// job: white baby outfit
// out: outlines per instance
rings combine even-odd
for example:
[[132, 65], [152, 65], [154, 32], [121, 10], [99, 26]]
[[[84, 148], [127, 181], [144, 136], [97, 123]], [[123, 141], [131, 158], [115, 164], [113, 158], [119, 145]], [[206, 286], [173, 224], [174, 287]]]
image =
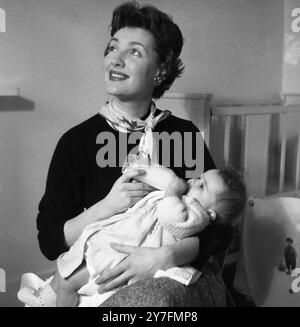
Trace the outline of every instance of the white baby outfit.
[[[81, 235], [69, 250], [60, 256], [57, 261], [58, 271], [64, 279], [70, 276], [81, 264], [84, 259], [90, 275], [89, 282], [79, 289], [79, 306], [97, 307], [118, 290], [117, 289], [103, 294], [97, 293], [98, 287], [94, 280], [104, 272], [114, 267], [128, 255], [114, 250], [109, 245], [113, 242], [133, 246], [156, 247], [173, 243], [180, 239], [190, 236], [202, 230], [208, 225], [210, 220], [208, 214], [201, 206], [197, 200], [187, 196], [177, 197], [178, 196], [164, 197], [164, 191], [155, 191], [150, 193], [125, 212], [104, 220], [88, 225], [83, 231]], [[44, 281], [32, 273], [23, 275], [20, 289], [17, 297], [28, 306], [54, 306], [56, 297], [49, 286], [51, 279]], [[191, 284], [197, 280], [201, 273], [192, 267], [176, 267], [165, 270], [158, 270], [154, 277], [168, 277], [186, 285]], [[41, 290], [41, 295], [36, 297], [31, 292]], [[43, 298], [49, 299], [44, 302]]]
[[[61, 255], [57, 261], [58, 271], [63, 278], [67, 278], [79, 267], [84, 259], [90, 275], [90, 281], [78, 291], [79, 294], [91, 296], [99, 289], [94, 280], [104, 272], [114, 267], [122, 261], [127, 255], [113, 250], [109, 244], [113, 242], [133, 246], [156, 247], [176, 242], [178, 240], [194, 234], [205, 228], [209, 222], [209, 218], [206, 212], [195, 199], [185, 196], [181, 198], [174, 196], [164, 198], [164, 191], [154, 191], [149, 194], [124, 213], [115, 215], [108, 219], [91, 224], [86, 227], [79, 238], [70, 249], [69, 251]], [[199, 276], [199, 272], [191, 267], [186, 267], [182, 268], [173, 268], [165, 272], [159, 271], [156, 277], [161, 276], [167, 276], [187, 285], [195, 281]]]

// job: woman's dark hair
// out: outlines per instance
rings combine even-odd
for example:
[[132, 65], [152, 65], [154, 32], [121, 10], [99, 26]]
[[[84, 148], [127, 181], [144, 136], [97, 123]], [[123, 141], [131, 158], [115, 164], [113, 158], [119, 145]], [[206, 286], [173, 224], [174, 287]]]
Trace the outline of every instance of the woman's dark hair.
[[244, 211], [246, 205], [247, 197], [246, 189], [244, 181], [241, 173], [234, 168], [230, 167], [227, 167], [219, 170], [219, 174], [224, 182], [225, 191], [217, 195], [218, 209], [218, 214], [223, 222], [228, 223], [233, 223]]
[[[155, 87], [153, 94], [153, 98], [160, 98], [171, 86], [176, 78], [181, 76], [184, 69], [183, 63], [179, 57], [180, 56], [183, 44], [183, 36], [178, 26], [173, 22], [172, 17], [152, 6], [148, 5], [140, 7], [140, 5], [135, 1], [131, 1], [119, 6], [114, 10], [111, 25], [111, 37], [120, 29], [124, 27], [136, 27], [145, 29], [153, 35], [155, 42], [155, 50], [158, 54], [160, 63], [166, 71], [166, 75], [162, 76], [162, 81], [160, 85]], [[105, 56], [108, 52], [108, 49], [105, 50]]]

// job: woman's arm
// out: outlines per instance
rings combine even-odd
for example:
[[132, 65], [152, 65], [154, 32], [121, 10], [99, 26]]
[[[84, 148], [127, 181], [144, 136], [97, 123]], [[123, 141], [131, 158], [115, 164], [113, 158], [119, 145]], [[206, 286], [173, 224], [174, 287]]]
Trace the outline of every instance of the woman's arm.
[[59, 141], [54, 152], [50, 165], [48, 173], [45, 193], [39, 205], [39, 212], [37, 218], [37, 224], [39, 245], [42, 253], [50, 260], [55, 260], [61, 253], [66, 252], [79, 236], [85, 226], [100, 219], [104, 219], [114, 214], [119, 211], [125, 210], [154, 189], [142, 183], [131, 183], [130, 179], [142, 173], [136, 170], [120, 177], [113, 185], [109, 193], [100, 201], [85, 211], [86, 204], [84, 194], [85, 172], [85, 167], [76, 149], [73, 148], [72, 143], [67, 136], [63, 136]]
[[96, 282], [100, 285], [99, 293], [102, 293], [124, 285], [128, 283], [131, 284], [139, 280], [144, 280], [153, 277], [156, 271], [160, 269], [166, 270], [172, 267], [183, 265], [193, 261], [197, 256], [199, 248], [199, 239], [196, 237], [190, 237], [169, 245], [156, 248], [126, 246], [118, 244], [111, 244], [111, 247], [115, 250], [119, 252], [128, 254], [128, 257], [122, 262], [114, 268], [106, 272], [98, 278]]
[[69, 219], [78, 215], [84, 211], [85, 205], [83, 191], [80, 187], [83, 183], [84, 173], [81, 162], [69, 142], [65, 135], [59, 140], [52, 157], [48, 172], [45, 192], [39, 204], [39, 211], [37, 217], [37, 224], [39, 245], [42, 253], [50, 260], [55, 260], [62, 253], [68, 250], [68, 246], [65, 240], [64, 231], [65, 222]]
[[67, 221], [64, 225], [64, 233], [67, 246], [71, 246], [78, 238], [85, 227], [90, 224], [100, 220], [106, 219], [118, 213], [123, 212], [133, 205], [143, 197], [153, 190], [152, 187], [142, 183], [131, 183], [131, 180], [144, 174], [144, 171], [140, 169], [131, 169], [122, 175], [114, 184], [108, 195], [102, 200], [101, 200], [94, 205], [77, 216]]
[[74, 243], [78, 238], [86, 226], [99, 220], [102, 220], [112, 216], [112, 211], [110, 207], [106, 205], [106, 200], [104, 199], [94, 205], [77, 216], [66, 221], [64, 225], [64, 234], [66, 246], [69, 247], [74, 244]]

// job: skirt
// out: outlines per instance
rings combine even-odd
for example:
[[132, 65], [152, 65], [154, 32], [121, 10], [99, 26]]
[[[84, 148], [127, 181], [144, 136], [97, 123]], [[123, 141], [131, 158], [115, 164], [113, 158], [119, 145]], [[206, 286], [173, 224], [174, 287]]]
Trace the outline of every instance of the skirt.
[[127, 287], [122, 288], [103, 303], [99, 307], [227, 307], [227, 297], [226, 286], [224, 282], [220, 271], [215, 261], [208, 261], [204, 267], [201, 275], [197, 281], [191, 285], [186, 286], [174, 280], [165, 277], [148, 279], [143, 281], [139, 281]]

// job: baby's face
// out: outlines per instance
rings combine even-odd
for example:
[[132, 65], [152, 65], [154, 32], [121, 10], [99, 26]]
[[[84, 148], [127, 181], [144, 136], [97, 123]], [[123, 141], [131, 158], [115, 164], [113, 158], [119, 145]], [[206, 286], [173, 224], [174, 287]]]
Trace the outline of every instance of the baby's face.
[[190, 196], [198, 200], [201, 205], [204, 209], [215, 209], [216, 205], [216, 200], [217, 195], [225, 191], [225, 188], [223, 180], [220, 176], [217, 169], [212, 169], [202, 174], [198, 179], [192, 179], [188, 180], [189, 187], [190, 187], [187, 193], [187, 196]]

